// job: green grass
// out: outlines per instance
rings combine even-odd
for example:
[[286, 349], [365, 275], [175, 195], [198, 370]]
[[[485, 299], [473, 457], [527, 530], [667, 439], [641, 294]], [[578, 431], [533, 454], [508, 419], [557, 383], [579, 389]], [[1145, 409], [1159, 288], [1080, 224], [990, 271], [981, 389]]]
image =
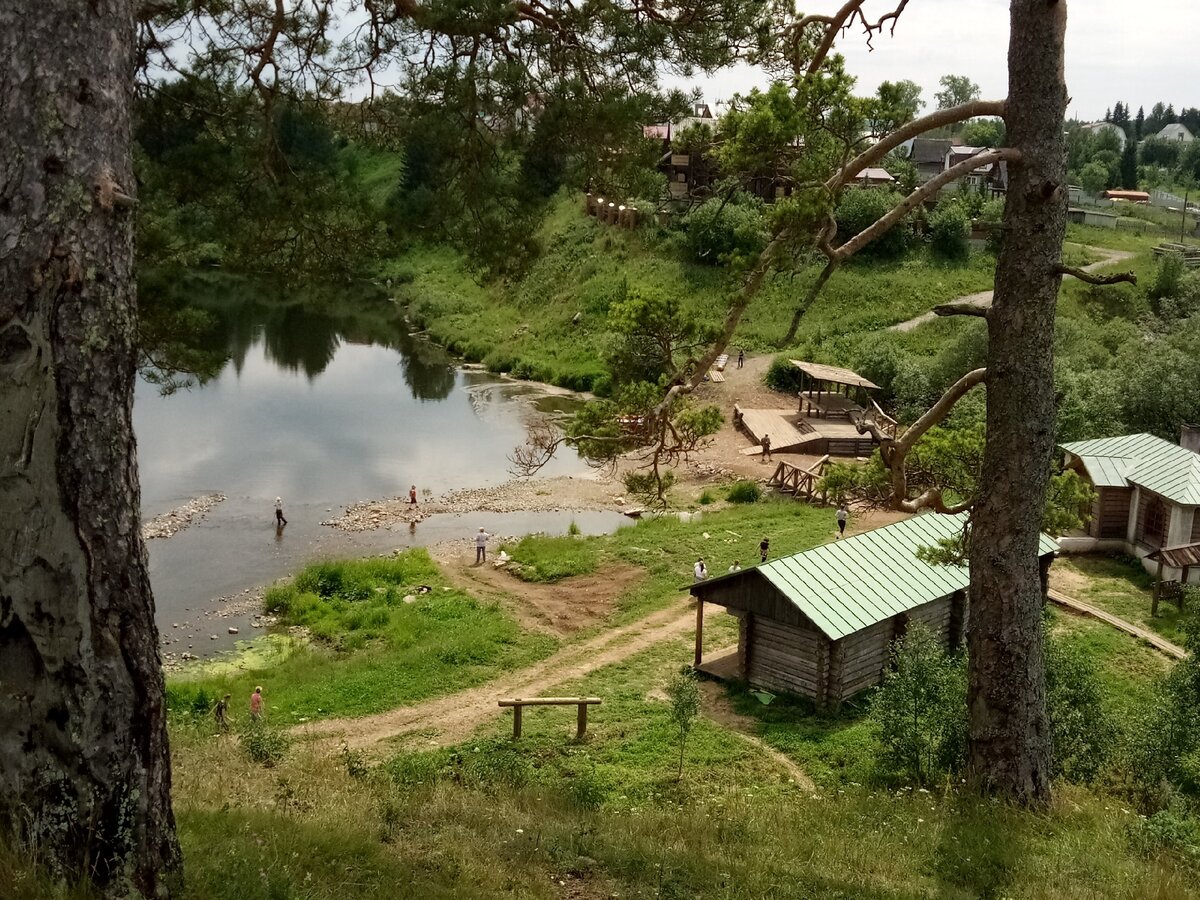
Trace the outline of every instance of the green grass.
[[532, 582], [555, 582], [565, 578], [595, 572], [600, 560], [601, 547], [605, 542], [603, 538], [595, 537], [528, 535], [513, 544], [503, 544], [501, 548], [509, 553], [515, 564], [508, 567], [512, 572], [524, 580]]
[[[197, 674], [174, 677], [169, 684], [169, 699], [175, 712], [192, 709], [200, 692], [210, 699], [231, 692], [236, 718], [255, 685], [263, 684], [269, 719], [278, 725], [339, 715], [365, 715], [469, 687], [548, 655], [556, 645], [551, 637], [527, 634], [497, 604], [483, 603], [445, 585], [425, 550], [411, 550], [392, 558], [317, 564], [304, 569], [296, 578], [267, 592], [267, 605], [278, 610], [283, 625], [307, 628], [315, 638], [311, 644], [298, 644], [284, 658], [268, 657], [263, 669], [244, 669], [226, 664], [210, 675], [202, 666]], [[433, 589], [420, 594], [421, 584]]]
[[[1070, 587], [1063, 590], [1069, 595], [1157, 633], [1181, 645], [1185, 636], [1180, 629], [1179, 607], [1169, 602], [1160, 602], [1158, 616], [1151, 616], [1153, 578], [1137, 560], [1125, 556], [1077, 555], [1059, 559], [1054, 565], [1064, 570]], [[1077, 583], [1080, 578], [1087, 579], [1087, 587]]]

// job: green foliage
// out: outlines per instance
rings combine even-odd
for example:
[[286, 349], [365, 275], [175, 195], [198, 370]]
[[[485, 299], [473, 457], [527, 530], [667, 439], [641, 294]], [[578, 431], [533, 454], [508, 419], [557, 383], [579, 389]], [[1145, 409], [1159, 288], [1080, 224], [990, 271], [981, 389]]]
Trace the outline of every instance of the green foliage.
[[945, 109], [960, 105], [980, 98], [980, 88], [966, 76], [949, 74], [941, 77], [938, 82], [942, 90], [935, 93], [938, 109]]
[[239, 745], [250, 760], [266, 768], [274, 768], [284, 760], [292, 742], [285, 732], [267, 725], [263, 720], [251, 720], [238, 734]]
[[[857, 189], [845, 191], [838, 205], [835, 215], [838, 231], [838, 240], [844, 242], [867, 228], [901, 202], [902, 198], [895, 192], [875, 188]], [[863, 248], [858, 255], [864, 258], [895, 259], [905, 254], [912, 244], [914, 235], [911, 222], [906, 219], [900, 221], [888, 231]]]
[[969, 246], [970, 220], [963, 202], [957, 198], [948, 198], [940, 201], [932, 212], [927, 215], [928, 236], [931, 248], [935, 256], [949, 260], [965, 260], [969, 254]]
[[753, 263], [765, 245], [768, 235], [761, 202], [741, 194], [735, 201], [715, 197], [702, 204], [682, 219], [683, 247], [689, 259], [700, 264], [741, 268]]
[[674, 675], [665, 688], [669, 703], [669, 714], [671, 723], [677, 734], [679, 757], [677, 779], [682, 779], [685, 751], [688, 737], [700, 712], [700, 693], [695, 672], [689, 667], [684, 666]]
[[892, 648], [892, 664], [877, 692], [872, 696], [869, 715], [873, 729], [881, 745], [880, 766], [889, 773], [923, 784], [930, 783], [942, 774], [957, 771], [965, 760], [967, 730], [966, 707], [966, 670], [963, 658], [948, 655], [935, 635], [918, 622]]
[[1004, 119], [979, 118], [971, 120], [964, 125], [960, 135], [961, 142], [966, 146], [995, 148], [1004, 146], [1006, 139], [1006, 131]]
[[1093, 161], [1087, 163], [1079, 172], [1079, 180], [1085, 191], [1095, 196], [1102, 194], [1110, 185], [1112, 178], [1110, 167], [1099, 161]]
[[1153, 280], [1148, 289], [1148, 296], [1151, 301], [1158, 301], [1163, 299], [1177, 296], [1186, 270], [1180, 254], [1168, 253], [1160, 257], [1157, 270]]
[[504, 544], [503, 548], [512, 558], [511, 571], [525, 581], [541, 583], [555, 582], [568, 577], [594, 572], [599, 564], [600, 554], [598, 541], [594, 538], [564, 537], [553, 537], [542, 535], [529, 535], [522, 538], [514, 545]]
[[608, 358], [609, 375], [614, 386], [640, 382], [657, 382], [661, 379], [675, 377], [687, 361], [706, 345], [711, 336], [711, 328], [702, 326], [699, 318], [676, 297], [650, 293], [635, 288], [628, 290], [625, 297], [612, 303], [608, 311], [608, 325], [620, 337]]
[[763, 494], [757, 481], [747, 480], [741, 480], [731, 485], [726, 495], [727, 499], [733, 503], [754, 503], [759, 501]]
[[773, 359], [764, 378], [766, 385], [773, 390], [787, 394], [794, 394], [798, 392], [802, 383], [802, 374], [798, 368], [792, 364], [789, 355], [785, 354]]
[[1047, 712], [1050, 722], [1055, 774], [1076, 783], [1093, 781], [1112, 756], [1119, 737], [1115, 723], [1106, 706], [1096, 661], [1081, 648], [1048, 638], [1044, 643], [1045, 651]]

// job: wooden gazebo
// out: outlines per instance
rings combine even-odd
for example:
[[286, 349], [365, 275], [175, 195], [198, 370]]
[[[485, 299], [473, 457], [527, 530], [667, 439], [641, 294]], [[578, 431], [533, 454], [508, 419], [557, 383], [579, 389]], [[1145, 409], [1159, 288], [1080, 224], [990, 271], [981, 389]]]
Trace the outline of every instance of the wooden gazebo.
[[[1193, 568], [1200, 568], [1200, 542], [1179, 546], [1160, 548], [1147, 555], [1146, 559], [1157, 564], [1152, 603], [1152, 616], [1157, 615], [1159, 599], [1165, 598], [1175, 600], [1183, 609], [1183, 588], [1188, 583], [1189, 571]], [[1178, 581], [1163, 580], [1164, 568], [1178, 569], [1182, 572]]]
[[801, 372], [801, 383], [799, 412], [810, 417], [851, 419], [851, 413], [861, 413], [871, 401], [871, 392], [881, 390], [878, 385], [850, 370], [822, 364], [791, 359], [791, 363]]

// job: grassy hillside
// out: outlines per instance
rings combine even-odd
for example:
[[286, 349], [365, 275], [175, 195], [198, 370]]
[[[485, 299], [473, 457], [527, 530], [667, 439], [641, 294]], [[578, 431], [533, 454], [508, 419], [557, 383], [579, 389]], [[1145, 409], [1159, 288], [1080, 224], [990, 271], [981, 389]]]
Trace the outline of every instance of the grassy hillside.
[[[634, 232], [605, 225], [585, 216], [579, 199], [569, 196], [558, 201], [536, 236], [542, 252], [521, 277], [501, 282], [481, 282], [461, 255], [443, 247], [416, 249], [382, 273], [401, 283], [397, 293], [410, 304], [410, 314], [435, 340], [490, 369], [586, 390], [604, 373], [603, 357], [612, 339], [605, 319], [610, 304], [631, 289], [678, 296], [706, 322], [719, 324], [728, 307], [730, 291], [738, 286], [722, 269], [686, 262], [674, 234], [650, 224]], [[980, 252], [963, 264], [937, 263], [922, 252], [897, 263], [854, 262], [834, 277], [804, 319], [801, 337], [872, 330], [912, 317], [946, 300], [991, 286], [993, 258]], [[778, 347], [798, 303], [820, 267], [808, 265], [793, 276], [778, 276], [769, 281], [740, 324], [733, 343], [754, 352]]]

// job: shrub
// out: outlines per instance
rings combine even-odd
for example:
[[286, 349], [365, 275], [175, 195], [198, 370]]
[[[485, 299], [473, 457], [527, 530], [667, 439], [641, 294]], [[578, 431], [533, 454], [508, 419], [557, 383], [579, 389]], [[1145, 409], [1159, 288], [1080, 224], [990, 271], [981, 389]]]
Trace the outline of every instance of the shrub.
[[289, 736], [276, 729], [271, 728], [260, 720], [252, 720], [239, 735], [239, 742], [242, 749], [251, 760], [268, 768], [272, 768], [284, 759], [291, 742]]
[[1002, 226], [1005, 204], [1004, 198], [997, 198], [983, 203], [979, 218], [983, 222], [990, 226], [987, 244], [989, 251], [998, 255], [1003, 245], [1003, 233]]
[[802, 374], [791, 362], [791, 358], [787, 355], [780, 355], [773, 360], [765, 376], [765, 382], [771, 389], [785, 393], [794, 394], [800, 391]]
[[700, 695], [695, 672], [689, 667], [685, 666], [679, 670], [666, 687], [666, 692], [670, 705], [669, 711], [671, 723], [678, 733], [679, 753], [677, 780], [682, 779], [685, 749], [688, 737], [700, 710]]
[[[898, 193], [877, 189], [856, 188], [845, 191], [835, 213], [839, 241], [846, 241], [867, 228], [901, 202], [903, 198]], [[903, 219], [887, 232], [863, 248], [859, 255], [864, 257], [887, 258], [896, 258], [905, 254], [911, 245], [913, 238], [913, 231], [910, 219]]]
[[970, 221], [962, 201], [957, 198], [941, 200], [932, 212], [927, 215], [928, 235], [931, 249], [935, 256], [948, 260], [961, 260], [969, 257], [969, 243]]
[[1047, 708], [1052, 734], [1054, 769], [1056, 774], [1073, 781], [1084, 782], [1093, 780], [1107, 760], [1117, 735], [1115, 725], [1104, 706], [1102, 692], [1095, 663], [1081, 650], [1053, 639], [1046, 639], [1046, 672]]
[[699, 501], [700, 505], [709, 505], [716, 501], [716, 498], [712, 491], [707, 489], [699, 496]]
[[892, 665], [871, 702], [869, 718], [882, 750], [880, 761], [890, 773], [902, 775], [919, 783], [926, 783], [936, 775], [958, 770], [964, 763], [967, 731], [965, 659], [947, 654], [936, 636], [924, 625], [914, 624], [903, 638], [892, 646]]
[[737, 265], [752, 261], [766, 244], [767, 232], [759, 204], [748, 198], [725, 202], [718, 197], [707, 201], [687, 215], [682, 222], [684, 251], [691, 260], [706, 265]]
[[743, 480], [734, 483], [730, 488], [727, 494], [727, 499], [734, 503], [754, 503], [761, 499], [762, 493], [761, 489], [757, 482], [747, 480]]

